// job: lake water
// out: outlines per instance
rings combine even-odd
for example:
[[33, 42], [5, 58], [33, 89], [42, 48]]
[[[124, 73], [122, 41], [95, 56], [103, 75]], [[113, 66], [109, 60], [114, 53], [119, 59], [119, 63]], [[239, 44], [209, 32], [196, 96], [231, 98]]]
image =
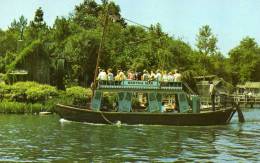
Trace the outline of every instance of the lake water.
[[0, 162], [46, 162], [55, 161], [62, 162], [66, 161], [103, 162], [171, 162], [175, 161], [222, 162], [226, 161], [245, 162], [256, 162], [260, 161], [260, 108], [256, 109], [245, 110], [244, 114], [247, 122], [243, 124], [238, 123], [236, 113], [230, 125], [203, 127], [185, 127], [163, 126], [154, 126], [138, 125], [134, 126], [122, 125], [98, 125], [70, 122], [64, 120], [60, 120], [57, 115], [45, 116], [19, 115], [0, 115]]

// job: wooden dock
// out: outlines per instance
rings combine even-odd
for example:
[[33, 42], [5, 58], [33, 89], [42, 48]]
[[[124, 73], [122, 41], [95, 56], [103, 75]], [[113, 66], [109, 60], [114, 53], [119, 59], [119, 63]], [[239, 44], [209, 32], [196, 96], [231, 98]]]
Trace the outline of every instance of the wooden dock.
[[[215, 105], [218, 106], [237, 104], [239, 104], [239, 106], [247, 108], [260, 107], [260, 96], [253, 96], [243, 95], [231, 94], [233, 95], [223, 96], [216, 96], [215, 101]], [[201, 104], [204, 106], [211, 106], [211, 101], [210, 97], [201, 97]]]
[[256, 96], [252, 95], [253, 96], [243, 95], [233, 95], [231, 96], [236, 104], [238, 104], [243, 107], [249, 107], [253, 108], [255, 106], [260, 106], [260, 96]]

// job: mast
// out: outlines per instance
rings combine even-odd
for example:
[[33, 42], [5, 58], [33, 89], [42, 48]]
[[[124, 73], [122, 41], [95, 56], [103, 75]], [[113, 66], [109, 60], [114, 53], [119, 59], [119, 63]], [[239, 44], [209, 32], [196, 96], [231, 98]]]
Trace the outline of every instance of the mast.
[[93, 92], [94, 94], [94, 89], [95, 91], [97, 85], [97, 81], [96, 78], [97, 80], [98, 70], [99, 66], [102, 52], [103, 45], [105, 40], [105, 36], [107, 28], [108, 20], [109, 9], [108, 9], [109, 7], [108, 2], [106, 2], [105, 7], [105, 20], [102, 32], [102, 35], [101, 40], [99, 46], [97, 59], [96, 64], [94, 78], [93, 86], [92, 87]]

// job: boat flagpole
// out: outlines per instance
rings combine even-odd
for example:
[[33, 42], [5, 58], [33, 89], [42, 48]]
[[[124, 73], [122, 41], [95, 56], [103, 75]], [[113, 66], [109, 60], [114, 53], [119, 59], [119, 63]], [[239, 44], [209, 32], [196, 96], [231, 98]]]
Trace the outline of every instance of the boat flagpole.
[[108, 20], [109, 9], [108, 9], [109, 7], [108, 2], [106, 2], [105, 7], [105, 20], [104, 25], [102, 31], [102, 35], [101, 40], [99, 46], [97, 57], [96, 65], [95, 69], [94, 80], [92, 87], [92, 97], [94, 94], [94, 90], [96, 89], [97, 85], [97, 77], [99, 69], [100, 60], [102, 52], [103, 46], [105, 40], [105, 36], [107, 28]]

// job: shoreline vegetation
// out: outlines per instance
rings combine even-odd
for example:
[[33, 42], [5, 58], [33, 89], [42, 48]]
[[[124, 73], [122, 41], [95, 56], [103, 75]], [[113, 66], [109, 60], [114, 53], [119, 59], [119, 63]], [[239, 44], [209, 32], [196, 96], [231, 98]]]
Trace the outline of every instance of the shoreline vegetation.
[[8, 85], [0, 82], [0, 113], [19, 114], [38, 114], [41, 112], [54, 112], [55, 105], [60, 102], [65, 104], [74, 105], [86, 105], [87, 101], [91, 99], [91, 91], [92, 90], [77, 86], [71, 87], [66, 89], [66, 91], [58, 90], [54, 87], [49, 85], [36, 83], [37, 82], [18, 82], [12, 85]]
[[[85, 88], [78, 86], [72, 86], [63, 90], [59, 90], [52, 86], [44, 84], [40, 84], [36, 82], [27, 81], [25, 82], [19, 82], [9, 85], [4, 83], [0, 83], [0, 113], [7, 114], [38, 114], [41, 112], [48, 112], [55, 113], [55, 108], [57, 103], [61, 103], [66, 105], [70, 105], [85, 106], [91, 101], [92, 91], [90, 88]], [[113, 104], [115, 100], [116, 95], [112, 93], [104, 93], [104, 99], [103, 103], [106, 108], [113, 108]], [[134, 99], [134, 104], [138, 105], [137, 99]]]

